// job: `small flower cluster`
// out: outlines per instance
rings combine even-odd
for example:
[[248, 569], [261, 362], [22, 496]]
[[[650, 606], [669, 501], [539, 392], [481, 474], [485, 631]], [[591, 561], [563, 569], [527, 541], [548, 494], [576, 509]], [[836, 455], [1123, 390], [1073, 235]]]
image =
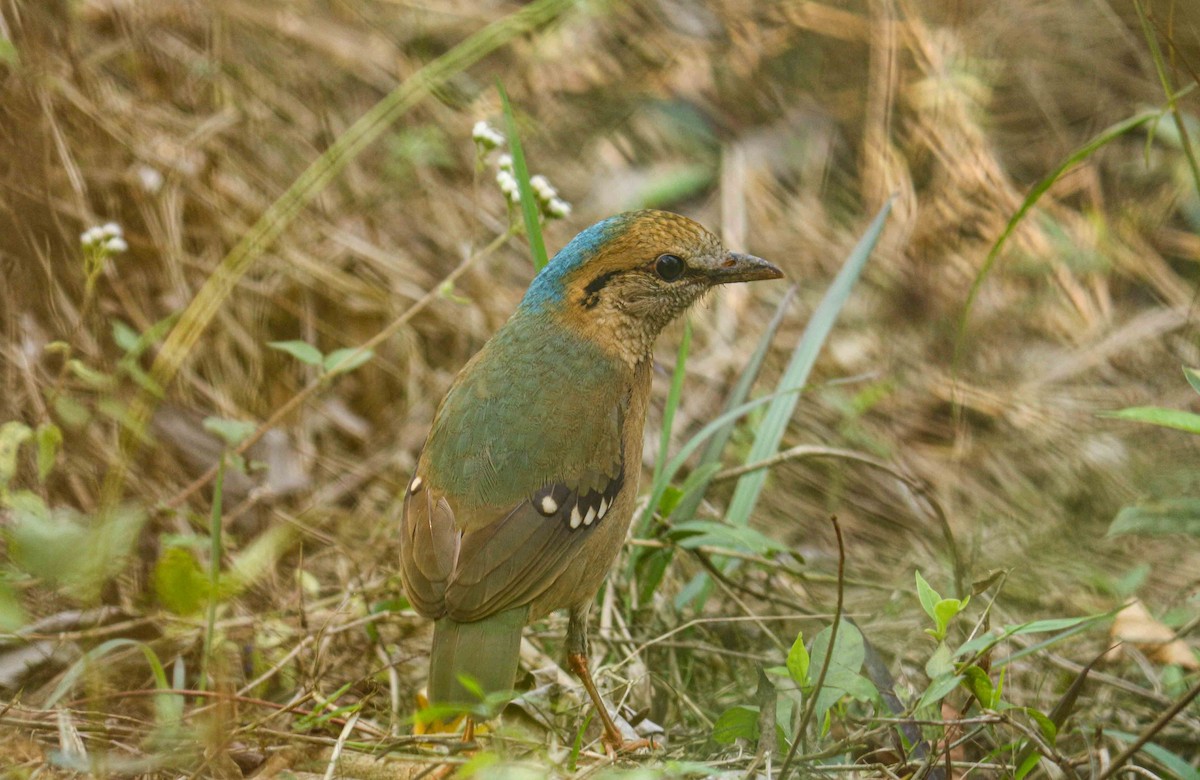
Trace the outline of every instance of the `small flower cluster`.
[[481, 120], [475, 123], [472, 133], [472, 137], [477, 146], [484, 152], [492, 150], [504, 145], [506, 138], [500, 131], [492, 127], [485, 120]]
[[[559, 196], [558, 192], [544, 175], [535, 175], [530, 178], [530, 184], [540, 212], [547, 219], [559, 219], [567, 217], [571, 212], [572, 208], [570, 204]], [[496, 163], [497, 170], [495, 180], [501, 192], [513, 206], [520, 206], [520, 192], [513, 165], [513, 159], [509, 153], [497, 156]], [[481, 120], [474, 125], [472, 137], [480, 153], [481, 158], [490, 151], [498, 148], [506, 142], [505, 136], [486, 122]]]
[[107, 255], [119, 254], [128, 250], [128, 245], [124, 239], [121, 226], [114, 222], [110, 222], [100, 226], [95, 226], [87, 230], [80, 235], [81, 246], [86, 250]]

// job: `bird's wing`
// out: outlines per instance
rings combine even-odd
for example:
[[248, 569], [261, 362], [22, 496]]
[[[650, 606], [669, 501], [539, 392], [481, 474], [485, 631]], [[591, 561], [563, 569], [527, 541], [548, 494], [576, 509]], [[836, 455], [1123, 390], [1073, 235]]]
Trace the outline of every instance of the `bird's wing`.
[[[529, 604], [565, 574], [574, 561], [582, 565], [588, 539], [607, 522], [612, 522], [610, 510], [626, 482], [623, 463], [610, 476], [593, 471], [576, 480], [546, 484], [506, 510], [485, 509], [465, 510], [473, 517], [456, 519], [449, 500], [418, 476], [410, 484], [403, 506], [402, 579], [414, 608], [431, 618], [446, 615], [460, 621], [474, 621], [513, 607]], [[479, 521], [481, 512], [490, 515], [490, 521]]]

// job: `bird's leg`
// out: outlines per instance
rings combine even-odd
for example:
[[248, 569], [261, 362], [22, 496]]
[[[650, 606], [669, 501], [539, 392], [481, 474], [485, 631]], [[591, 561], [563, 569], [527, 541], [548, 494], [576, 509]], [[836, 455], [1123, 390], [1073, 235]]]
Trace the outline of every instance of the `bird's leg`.
[[571, 671], [579, 678], [601, 719], [603, 727], [603, 741], [606, 747], [613, 752], [626, 752], [646, 747], [654, 747], [652, 742], [645, 740], [626, 741], [607, 709], [590, 673], [588, 655], [587, 621], [590, 603], [570, 610], [566, 641], [567, 658]]

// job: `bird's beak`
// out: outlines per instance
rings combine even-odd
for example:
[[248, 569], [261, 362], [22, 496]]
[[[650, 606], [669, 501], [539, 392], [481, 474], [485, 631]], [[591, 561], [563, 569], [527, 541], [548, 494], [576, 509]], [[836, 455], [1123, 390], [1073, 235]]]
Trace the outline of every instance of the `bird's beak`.
[[712, 285], [763, 280], [778, 279], [783, 277], [782, 271], [772, 263], [755, 256], [729, 251], [718, 265], [709, 269], [708, 276]]

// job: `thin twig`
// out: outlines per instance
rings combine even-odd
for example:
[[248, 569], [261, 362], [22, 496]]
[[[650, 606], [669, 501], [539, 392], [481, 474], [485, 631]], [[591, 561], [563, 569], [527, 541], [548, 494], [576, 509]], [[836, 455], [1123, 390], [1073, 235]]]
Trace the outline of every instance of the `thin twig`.
[[1140, 733], [1136, 740], [1114, 759], [1107, 769], [1098, 776], [1095, 780], [1105, 780], [1110, 777], [1137, 753], [1148, 742], [1167, 725], [1170, 721], [1187, 707], [1200, 695], [1200, 680], [1195, 685], [1152, 723]]

